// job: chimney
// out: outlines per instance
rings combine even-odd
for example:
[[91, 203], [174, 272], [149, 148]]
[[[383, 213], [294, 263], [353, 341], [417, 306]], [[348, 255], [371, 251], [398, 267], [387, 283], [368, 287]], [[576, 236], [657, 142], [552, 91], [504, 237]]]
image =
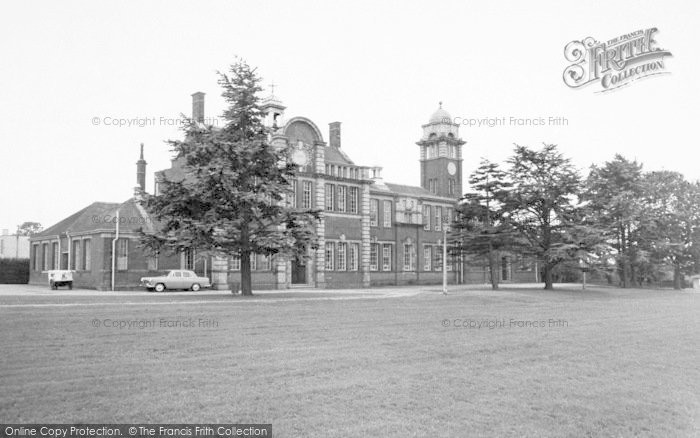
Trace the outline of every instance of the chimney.
[[142, 142], [140, 145], [140, 158], [137, 162], [137, 187], [139, 187], [141, 191], [145, 191], [146, 166], [147, 162], [144, 159], [144, 145]]
[[201, 92], [197, 92], [192, 95], [192, 119], [196, 122], [204, 123], [204, 99], [205, 93]]
[[341, 146], [341, 122], [333, 122], [329, 124], [329, 145], [333, 147], [340, 148]]

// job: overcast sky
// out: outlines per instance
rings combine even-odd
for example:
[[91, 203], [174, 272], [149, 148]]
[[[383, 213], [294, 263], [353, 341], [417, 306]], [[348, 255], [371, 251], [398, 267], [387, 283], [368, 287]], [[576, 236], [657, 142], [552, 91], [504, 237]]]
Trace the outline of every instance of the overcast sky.
[[[170, 123], [191, 110], [191, 93], [205, 91], [207, 116], [219, 116], [224, 108], [215, 71], [225, 70], [237, 54], [258, 68], [267, 85], [274, 80], [276, 94], [287, 107], [286, 115], [311, 117], [327, 138], [328, 122], [342, 121], [342, 147], [358, 165], [383, 165], [385, 181], [419, 185], [418, 146], [422, 126], [441, 102], [453, 117], [566, 118], [568, 126], [522, 126], [462, 127], [466, 176], [483, 156], [498, 161], [510, 155], [514, 143], [537, 146], [544, 142], [557, 144], [583, 170], [618, 153], [643, 162], [646, 169], [678, 170], [691, 179], [700, 179], [696, 130], [700, 121], [698, 75], [699, 9], [696, 1], [532, 2], [442, 2], [438, 1], [386, 2], [352, 0], [345, 2], [268, 1], [264, 2], [127, 2], [7, 2], [2, 5], [3, 24], [0, 28], [0, 182], [2, 189], [0, 227], [12, 230], [22, 221], [38, 221], [47, 227], [94, 201], [121, 202], [132, 196], [140, 142], [145, 144], [148, 192], [153, 190], [153, 172], [169, 166], [170, 150], [163, 140], [179, 138], [180, 132]], [[674, 54], [665, 60], [668, 74], [641, 80], [615, 92], [595, 93], [597, 86], [570, 89], [561, 80], [568, 63], [563, 54], [566, 43], [590, 36], [602, 41], [648, 27], [657, 27], [656, 44]], [[121, 127], [107, 124], [117, 119], [156, 118], [146, 126]]]

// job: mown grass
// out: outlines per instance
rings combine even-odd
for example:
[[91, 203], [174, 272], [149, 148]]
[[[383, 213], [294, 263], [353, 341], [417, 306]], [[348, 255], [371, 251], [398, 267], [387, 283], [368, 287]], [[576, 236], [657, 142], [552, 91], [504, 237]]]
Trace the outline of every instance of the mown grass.
[[[700, 295], [667, 291], [599, 289], [546, 291], [530, 289], [501, 290], [497, 292], [465, 289], [443, 296], [434, 290], [404, 298], [336, 300], [300, 300], [242, 303], [240, 297], [225, 303], [182, 302], [168, 305], [119, 306], [119, 300], [173, 301], [174, 297], [151, 298], [113, 297], [97, 306], [33, 307], [0, 307], [0, 422], [183, 422], [272, 423], [275, 437], [637, 436], [696, 436], [700, 431]], [[92, 321], [154, 319], [216, 319], [218, 327], [119, 329], [92, 326]], [[536, 328], [454, 328], [454, 319], [543, 320], [566, 320], [567, 326]], [[47, 303], [46, 297], [2, 297], [0, 303]], [[56, 298], [56, 302], [70, 304], [71, 298]]]

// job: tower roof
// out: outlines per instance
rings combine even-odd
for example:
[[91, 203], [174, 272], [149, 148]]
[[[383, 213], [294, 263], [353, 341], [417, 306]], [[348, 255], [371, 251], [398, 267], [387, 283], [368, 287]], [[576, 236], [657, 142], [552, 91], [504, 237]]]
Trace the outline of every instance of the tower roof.
[[447, 111], [442, 108], [442, 102], [440, 102], [440, 107], [434, 112], [430, 118], [429, 123], [451, 123], [452, 119], [451, 115]]

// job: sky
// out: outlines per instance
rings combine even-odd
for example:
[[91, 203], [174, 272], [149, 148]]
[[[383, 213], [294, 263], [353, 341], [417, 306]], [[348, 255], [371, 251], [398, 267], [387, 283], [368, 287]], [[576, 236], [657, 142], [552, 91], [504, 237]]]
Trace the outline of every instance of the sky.
[[[47, 227], [95, 201], [123, 202], [133, 195], [140, 142], [145, 144], [148, 192], [153, 191], [153, 172], [169, 167], [171, 153], [165, 140], [182, 138], [177, 124], [181, 114], [191, 114], [191, 93], [206, 92], [206, 117], [219, 117], [225, 108], [217, 78], [238, 56], [257, 68], [266, 86], [275, 83], [275, 93], [287, 107], [285, 117], [304, 116], [314, 121], [328, 141], [328, 122], [342, 121], [342, 147], [356, 164], [382, 167], [385, 181], [419, 186], [418, 145], [422, 127], [441, 102], [454, 119], [505, 118], [505, 123], [490, 127], [461, 125], [465, 179], [482, 157], [501, 162], [511, 154], [515, 144], [538, 147], [545, 143], [555, 144], [585, 175], [590, 165], [604, 163], [617, 153], [643, 163], [646, 170], [676, 170], [691, 180], [700, 179], [700, 164], [695, 129], [700, 119], [698, 55], [700, 8], [695, 1], [612, 1], [608, 2], [514, 1], [350, 1], [236, 1], [4, 2], [0, 8], [4, 20], [0, 30], [0, 229], [14, 230], [23, 221], [36, 221]], [[565, 44], [588, 37], [603, 41], [650, 27], [657, 27], [656, 44], [674, 55], [665, 59], [665, 74], [647, 78], [611, 92], [597, 93], [601, 86], [567, 88], [561, 77], [569, 63], [564, 56]], [[545, 120], [544, 126], [518, 125], [516, 119]], [[566, 118], [566, 125], [549, 125], [549, 117]]]

